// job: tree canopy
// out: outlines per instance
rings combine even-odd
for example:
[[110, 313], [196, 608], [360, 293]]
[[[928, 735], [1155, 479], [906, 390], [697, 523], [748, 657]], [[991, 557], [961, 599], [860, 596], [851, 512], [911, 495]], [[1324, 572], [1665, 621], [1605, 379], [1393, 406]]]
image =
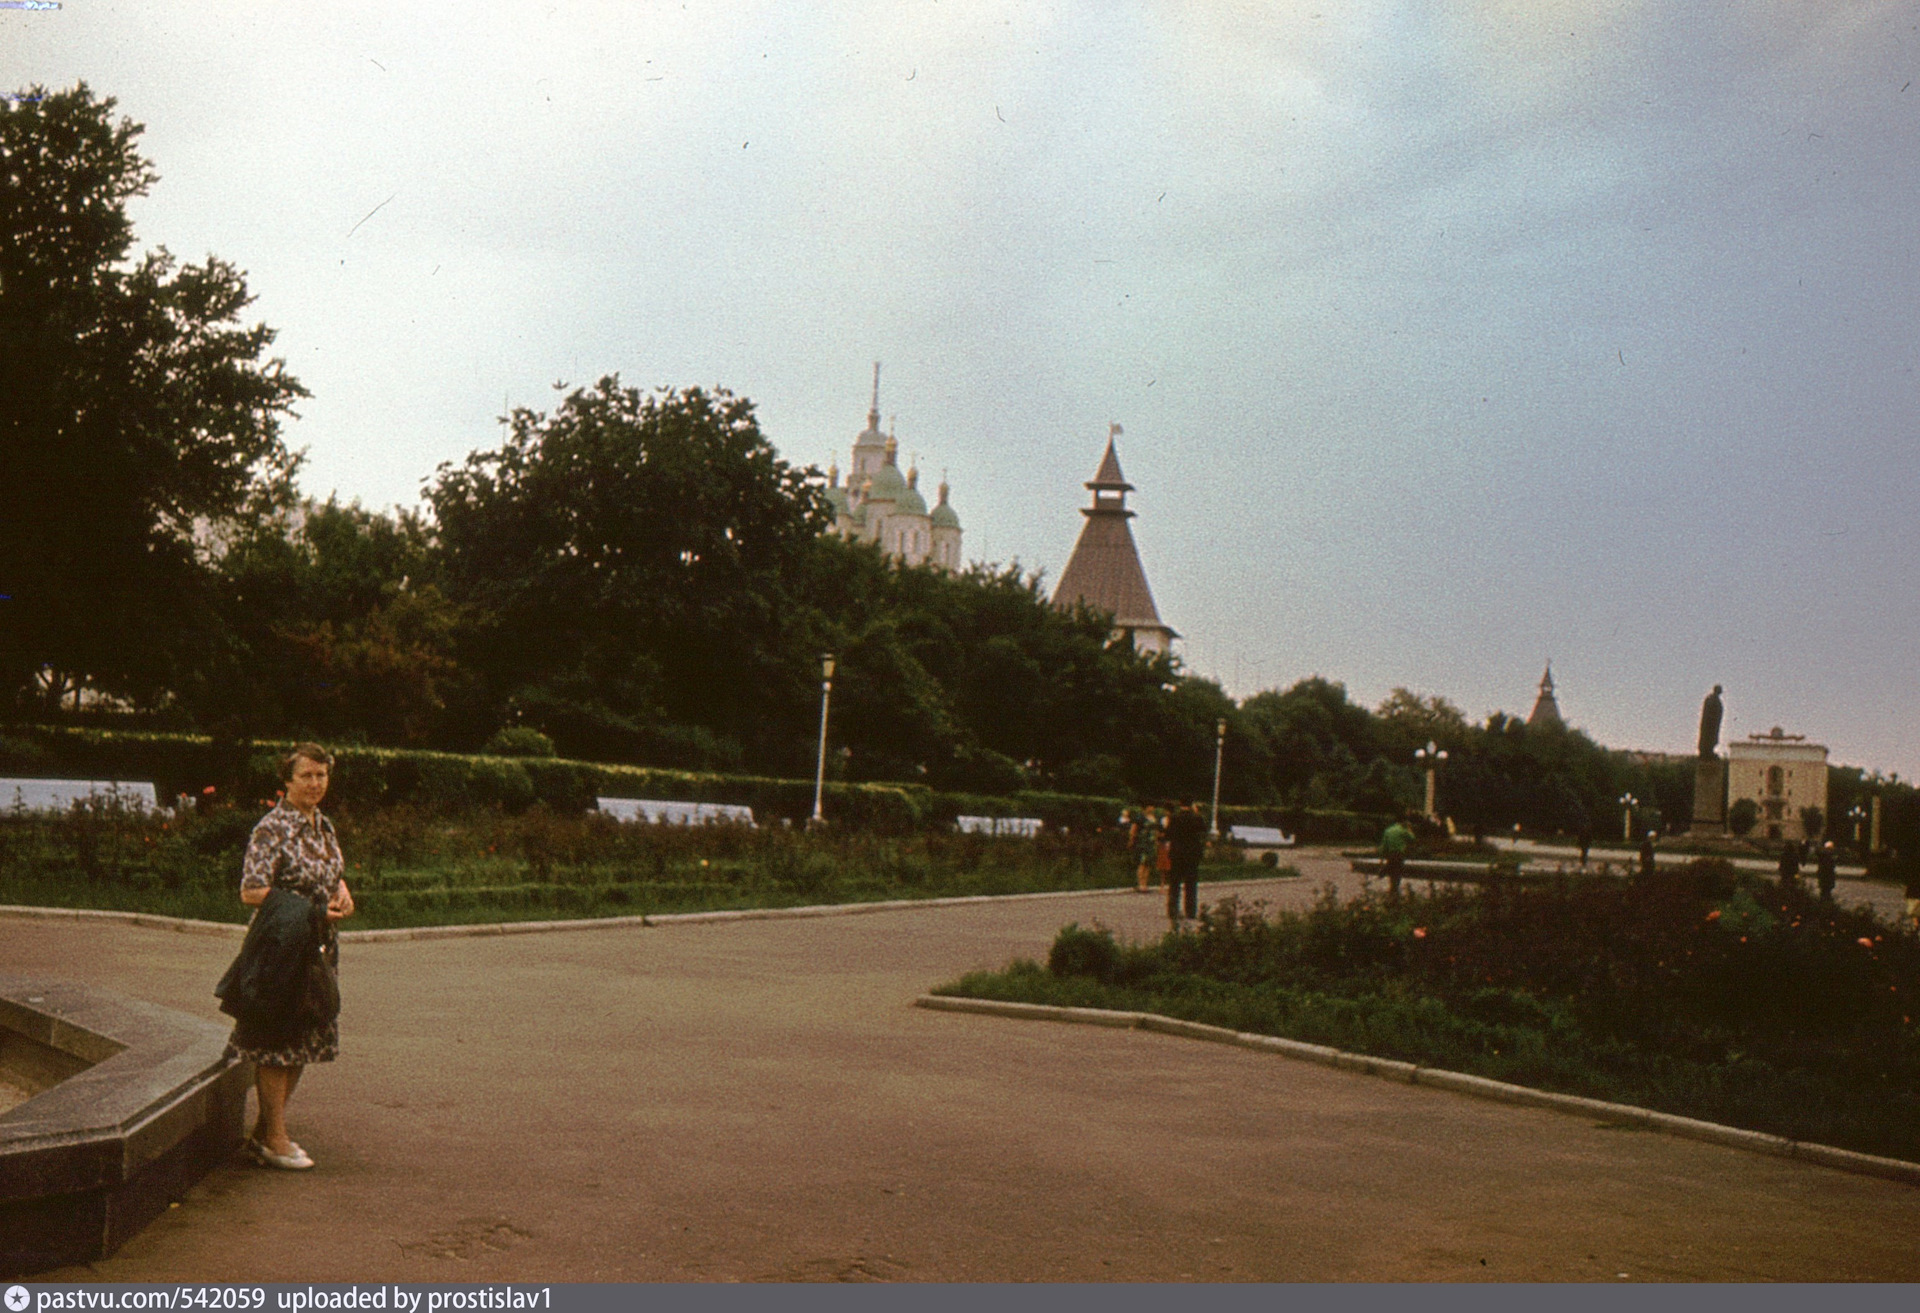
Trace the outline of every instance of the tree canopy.
[[0, 685], [15, 693], [33, 682], [50, 701], [85, 684], [113, 693], [150, 694], [178, 675], [205, 631], [205, 575], [196, 561], [195, 530], [287, 497], [296, 460], [280, 440], [280, 419], [305, 392], [276, 359], [261, 359], [274, 337], [269, 328], [240, 321], [250, 301], [243, 274], [217, 257], [181, 265], [163, 249], [129, 260], [134, 237], [126, 202], [149, 191], [158, 175], [135, 147], [141, 130], [82, 85], [55, 94], [38, 87], [0, 114], [0, 343], [0, 606]]
[[599, 752], [638, 749], [670, 728], [697, 726], [739, 747], [774, 743], [805, 731], [789, 704], [813, 683], [794, 641], [803, 625], [792, 589], [828, 518], [817, 475], [782, 461], [758, 427], [751, 404], [722, 390], [665, 389], [646, 394], [608, 377], [567, 395], [551, 414], [518, 408], [509, 417], [506, 443], [442, 468], [426, 495], [436, 518], [441, 562], [450, 595], [482, 618], [462, 657], [496, 695], [539, 717], [557, 742]]

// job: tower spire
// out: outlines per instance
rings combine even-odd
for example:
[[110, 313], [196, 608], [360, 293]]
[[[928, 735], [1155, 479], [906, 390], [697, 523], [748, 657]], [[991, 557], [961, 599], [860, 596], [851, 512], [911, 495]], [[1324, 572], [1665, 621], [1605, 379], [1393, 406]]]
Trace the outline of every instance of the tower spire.
[[881, 362], [875, 360], [873, 368], [873, 375], [872, 398], [868, 419], [868, 428], [877, 432], [879, 421], [879, 412], [878, 399]]
[[1529, 728], [1547, 725], [1564, 726], [1565, 722], [1558, 707], [1549, 659], [1539, 685], [1538, 697], [1527, 722]]
[[1115, 637], [1124, 636], [1139, 650], [1165, 654], [1178, 634], [1159, 618], [1128, 523], [1135, 513], [1125, 507], [1125, 494], [1133, 489], [1120, 469], [1115, 443], [1121, 427], [1113, 423], [1098, 472], [1084, 486], [1093, 493], [1092, 504], [1081, 511], [1086, 520], [1051, 601], [1056, 608], [1069, 611], [1079, 603], [1110, 615]]

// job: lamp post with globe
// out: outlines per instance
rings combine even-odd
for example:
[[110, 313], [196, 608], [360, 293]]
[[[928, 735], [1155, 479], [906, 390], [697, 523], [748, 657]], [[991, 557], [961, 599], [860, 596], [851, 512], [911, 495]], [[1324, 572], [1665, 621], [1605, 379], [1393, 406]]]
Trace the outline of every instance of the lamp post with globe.
[[1430, 740], [1423, 748], [1416, 749], [1414, 756], [1425, 767], [1425, 815], [1429, 821], [1439, 822], [1436, 803], [1436, 777], [1438, 764], [1448, 758], [1447, 750], [1438, 748], [1436, 743]]
[[836, 662], [833, 653], [822, 654], [822, 696], [815, 795], [809, 826], [816, 827], [824, 823], [823, 812], [824, 772], [825, 766], [830, 695]]

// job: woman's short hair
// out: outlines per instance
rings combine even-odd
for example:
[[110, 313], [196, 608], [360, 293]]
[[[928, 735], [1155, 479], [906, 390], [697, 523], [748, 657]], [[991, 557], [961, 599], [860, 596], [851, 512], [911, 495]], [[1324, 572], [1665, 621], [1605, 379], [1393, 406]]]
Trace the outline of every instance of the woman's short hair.
[[303, 759], [317, 763], [331, 770], [335, 763], [334, 756], [321, 746], [310, 742], [302, 742], [297, 744], [279, 761], [280, 777], [283, 783], [290, 782], [298, 761]]

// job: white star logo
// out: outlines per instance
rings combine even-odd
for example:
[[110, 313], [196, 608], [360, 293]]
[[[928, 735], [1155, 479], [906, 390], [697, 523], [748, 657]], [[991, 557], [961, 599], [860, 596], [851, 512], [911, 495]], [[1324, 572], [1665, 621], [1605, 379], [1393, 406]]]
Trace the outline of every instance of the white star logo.
[[7, 1309], [14, 1313], [20, 1313], [27, 1308], [30, 1302], [30, 1293], [24, 1286], [16, 1284], [9, 1287], [5, 1293], [5, 1302]]

